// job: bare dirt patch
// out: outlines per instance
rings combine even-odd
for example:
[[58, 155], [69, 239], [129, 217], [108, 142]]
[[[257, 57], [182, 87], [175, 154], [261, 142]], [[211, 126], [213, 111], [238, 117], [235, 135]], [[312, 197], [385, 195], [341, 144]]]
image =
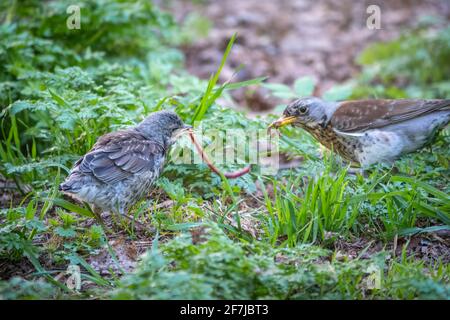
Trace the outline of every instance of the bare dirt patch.
[[[223, 81], [228, 80], [239, 65], [244, 64], [245, 68], [237, 75], [236, 80], [244, 80], [255, 77], [268, 76], [270, 82], [290, 84], [300, 76], [313, 76], [317, 81], [317, 95], [335, 85], [346, 81], [358, 74], [359, 68], [355, 61], [358, 53], [370, 43], [394, 39], [406, 28], [417, 24], [420, 19], [427, 16], [438, 16], [450, 18], [450, 3], [445, 0], [396, 0], [392, 1], [374, 0], [357, 1], [347, 0], [340, 1], [326, 0], [309, 1], [305, 0], [290, 1], [286, 0], [272, 1], [250, 0], [222, 0], [220, 1], [178, 1], [171, 4], [169, 9], [176, 17], [178, 21], [183, 21], [188, 14], [195, 11], [212, 21], [213, 26], [206, 39], [196, 39], [194, 44], [185, 48], [187, 69], [193, 74], [206, 79], [216, 70], [228, 41], [234, 32], [238, 32], [238, 38], [221, 76]], [[275, 101], [268, 100], [267, 92], [259, 88], [254, 92], [236, 91], [233, 96], [240, 104], [253, 110], [265, 110], [273, 108]], [[381, 10], [381, 30], [371, 30], [367, 28], [366, 23], [369, 14], [365, 11], [369, 5], [378, 5]]]

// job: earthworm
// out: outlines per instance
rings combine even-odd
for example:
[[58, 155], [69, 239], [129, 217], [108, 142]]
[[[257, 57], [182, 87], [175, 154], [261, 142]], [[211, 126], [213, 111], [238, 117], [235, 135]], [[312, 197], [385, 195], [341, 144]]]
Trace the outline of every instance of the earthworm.
[[[221, 175], [221, 173], [219, 169], [214, 166], [214, 165], [209, 159], [202, 147], [196, 139], [193, 131], [189, 131], [189, 136], [191, 140], [195, 146], [200, 155], [201, 155], [202, 159], [215, 174]], [[223, 173], [223, 176], [230, 179], [234, 179], [242, 176], [250, 172], [251, 168], [251, 166], [247, 166], [243, 168], [234, 172], [227, 172]]]

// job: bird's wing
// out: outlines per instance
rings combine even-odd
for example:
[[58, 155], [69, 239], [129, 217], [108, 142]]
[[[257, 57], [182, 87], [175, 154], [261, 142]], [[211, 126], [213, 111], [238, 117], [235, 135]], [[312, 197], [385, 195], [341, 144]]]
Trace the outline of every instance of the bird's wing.
[[153, 170], [158, 159], [163, 156], [165, 152], [164, 147], [154, 141], [147, 139], [136, 131], [129, 130], [110, 133], [101, 137], [94, 146], [91, 151], [78, 161], [78, 167], [81, 172], [93, 174], [96, 178], [105, 183], [110, 184], [116, 183], [144, 170]]
[[392, 124], [412, 119], [412, 118], [439, 110], [450, 110], [450, 100], [406, 100], [364, 100], [343, 102], [334, 113], [331, 120], [331, 125], [337, 132], [344, 133], [356, 133], [365, 131], [371, 129], [383, 127]]

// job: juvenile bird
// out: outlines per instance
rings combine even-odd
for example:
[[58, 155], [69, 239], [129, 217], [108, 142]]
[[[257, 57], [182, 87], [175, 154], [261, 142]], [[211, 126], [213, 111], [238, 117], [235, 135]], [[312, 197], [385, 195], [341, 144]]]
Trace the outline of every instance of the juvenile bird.
[[336, 102], [326, 102], [318, 98], [311, 97], [297, 100], [287, 106], [281, 118], [269, 126], [277, 128], [289, 124], [305, 129], [323, 145], [329, 149], [331, 149], [348, 161], [365, 166], [379, 162], [390, 163], [402, 155], [416, 150], [431, 142], [438, 131], [446, 126], [450, 120], [450, 100], [367, 100]]
[[96, 209], [123, 214], [132, 206], [146, 195], [151, 189], [152, 185], [159, 176], [163, 168], [167, 153], [171, 145], [175, 142], [175, 138], [184, 130], [191, 128], [182, 121], [176, 113], [168, 111], [160, 111], [152, 114], [139, 124], [128, 129], [109, 133], [100, 137], [91, 150], [77, 161], [66, 180], [59, 186], [60, 190], [79, 200], [87, 202], [94, 205]]

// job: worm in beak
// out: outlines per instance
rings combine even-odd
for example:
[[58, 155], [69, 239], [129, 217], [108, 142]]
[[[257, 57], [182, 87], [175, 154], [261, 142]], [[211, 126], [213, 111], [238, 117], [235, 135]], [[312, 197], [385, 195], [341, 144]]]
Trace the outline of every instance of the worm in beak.
[[173, 135], [172, 138], [174, 140], [178, 139], [179, 137], [187, 133], [189, 133], [193, 131], [193, 127], [189, 125], [184, 125], [183, 127], [177, 130], [176, 131]]
[[287, 116], [289, 117], [282, 116], [282, 117], [275, 121], [270, 124], [268, 128], [268, 132], [270, 132], [273, 128], [277, 129], [281, 127], [292, 123], [295, 122], [296, 118], [295, 116]]

